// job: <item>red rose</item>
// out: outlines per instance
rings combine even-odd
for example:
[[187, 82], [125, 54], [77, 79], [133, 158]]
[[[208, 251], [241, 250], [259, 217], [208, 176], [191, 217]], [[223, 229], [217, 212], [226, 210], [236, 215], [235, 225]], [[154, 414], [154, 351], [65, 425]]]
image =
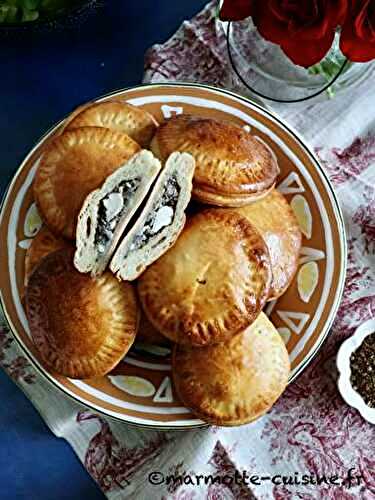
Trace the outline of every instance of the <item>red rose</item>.
[[348, 6], [348, 0], [247, 0], [226, 0], [220, 14], [221, 19], [232, 20], [242, 19], [251, 15], [258, 30], [265, 39], [279, 45], [288, 57], [296, 64], [306, 67], [311, 66], [322, 60], [332, 45], [336, 28], [344, 21]]
[[223, 6], [220, 11], [220, 19], [224, 21], [235, 21], [245, 19], [253, 14], [253, 8], [254, 0], [224, 0]]
[[340, 47], [342, 51], [351, 61], [362, 62], [366, 62], [375, 58], [375, 0], [351, 0], [349, 13], [342, 29], [340, 40]]

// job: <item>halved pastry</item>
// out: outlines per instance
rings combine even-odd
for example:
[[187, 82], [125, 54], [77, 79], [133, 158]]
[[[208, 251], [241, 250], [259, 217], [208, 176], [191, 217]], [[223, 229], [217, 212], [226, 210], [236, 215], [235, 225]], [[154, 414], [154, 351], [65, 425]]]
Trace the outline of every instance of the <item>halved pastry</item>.
[[262, 236], [266, 243], [269, 251], [271, 266], [273, 277], [268, 300], [272, 300], [282, 295], [289, 286], [294, 276], [298, 266], [298, 259], [301, 245], [302, 237], [298, 222], [285, 197], [276, 190], [272, 190], [266, 197], [249, 205], [236, 209], [237, 212], [245, 217], [255, 226]]
[[143, 307], [149, 319], [159, 331], [175, 342], [201, 346], [227, 341], [240, 332], [254, 321], [263, 307], [268, 296], [271, 279], [269, 256], [267, 247], [257, 230], [243, 217], [229, 209], [208, 209], [192, 217], [188, 222], [174, 246], [150, 267], [145, 272], [138, 281], [138, 291]]
[[100, 278], [94, 279], [87, 275], [79, 273], [73, 266], [73, 250], [62, 249], [46, 256], [40, 263], [30, 277], [26, 292], [26, 311], [33, 340], [44, 363], [58, 373], [73, 378], [87, 378], [103, 376], [116, 366], [129, 350], [136, 336], [139, 319], [139, 309], [134, 289], [130, 283], [119, 283], [111, 273], [104, 273]]
[[77, 248], [74, 259], [75, 267], [81, 272], [91, 272], [92, 276], [100, 275], [105, 269], [124, 231], [132, 216], [140, 205], [153, 183], [161, 168], [161, 164], [150, 151], [143, 150], [134, 156], [125, 164], [108, 177], [101, 188], [90, 193], [86, 199], [79, 214], [76, 235], [76, 244]]
[[25, 259], [25, 273], [24, 282], [26, 286], [32, 272], [42, 259], [47, 255], [59, 249], [66, 248], [72, 248], [72, 243], [63, 238], [55, 236], [48, 228], [47, 226], [43, 226], [33, 239], [29, 248], [27, 249]]
[[110, 263], [110, 268], [120, 279], [131, 281], [137, 278], [147, 267], [164, 253], [173, 245], [184, 226], [186, 220], [185, 211], [191, 196], [192, 182], [195, 165], [195, 161], [191, 155], [184, 153], [172, 153], [168, 159], [157, 181], [139, 218], [121, 242]]
[[[163, 160], [173, 151], [184, 151], [193, 155], [196, 161], [193, 196], [206, 203], [227, 206], [236, 206], [240, 203], [249, 202], [260, 196], [273, 186], [279, 170], [275, 157], [267, 146], [242, 128], [237, 125], [213, 119], [197, 117], [185, 114], [181, 114], [173, 117], [159, 126], [151, 143], [151, 148], [155, 155]], [[220, 203], [215, 203], [214, 194], [220, 198]]]
[[232, 426], [245, 424], [258, 418], [268, 411], [286, 388], [290, 371], [290, 366], [287, 349], [276, 329], [262, 311], [253, 324], [226, 343], [200, 348], [176, 345], [173, 353], [172, 370], [175, 390], [181, 401], [199, 417], [210, 424], [222, 426]]
[[158, 124], [152, 115], [143, 109], [124, 102], [113, 100], [108, 100], [103, 102], [93, 103], [88, 106], [83, 107], [68, 123], [66, 127], [69, 130], [80, 127], [91, 126], [105, 127], [114, 130], [126, 133], [128, 135], [143, 147], [148, 147], [158, 125]]
[[87, 195], [93, 190], [98, 188], [111, 173], [140, 150], [139, 145], [126, 134], [99, 127], [84, 127], [66, 131], [52, 139], [42, 155], [36, 174], [34, 182], [34, 196], [42, 217], [47, 224], [54, 233], [72, 239], [74, 238], [78, 214]]

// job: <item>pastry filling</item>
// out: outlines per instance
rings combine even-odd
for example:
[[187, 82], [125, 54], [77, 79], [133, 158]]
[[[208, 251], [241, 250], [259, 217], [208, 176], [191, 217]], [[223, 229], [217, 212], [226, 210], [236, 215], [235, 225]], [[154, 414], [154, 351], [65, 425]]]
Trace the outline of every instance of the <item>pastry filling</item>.
[[145, 221], [143, 226], [138, 233], [135, 234], [129, 246], [129, 251], [139, 250], [147, 244], [150, 239], [162, 231], [165, 227], [170, 226], [173, 222], [174, 217], [179, 196], [181, 189], [175, 177], [171, 177], [167, 181], [160, 197], [156, 202]]
[[142, 179], [136, 178], [129, 180], [125, 180], [119, 183], [113, 191], [104, 196], [100, 201], [98, 207], [97, 226], [95, 234], [94, 243], [96, 246], [99, 253], [104, 253], [109, 243], [113, 236], [115, 229], [127, 206], [129, 201], [129, 198], [138, 188]]

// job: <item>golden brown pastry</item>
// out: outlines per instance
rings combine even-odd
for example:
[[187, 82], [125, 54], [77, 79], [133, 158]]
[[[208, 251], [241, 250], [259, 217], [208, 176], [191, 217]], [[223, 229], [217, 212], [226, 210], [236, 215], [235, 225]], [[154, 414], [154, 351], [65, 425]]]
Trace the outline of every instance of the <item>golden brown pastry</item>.
[[131, 347], [137, 333], [139, 313], [135, 292], [130, 283], [119, 283], [111, 273], [105, 273], [97, 280], [77, 271], [73, 265], [73, 250], [63, 249], [52, 253], [42, 260], [30, 277], [26, 292], [26, 311], [33, 340], [45, 364], [60, 374], [73, 378], [88, 378], [102, 376], [115, 367]]
[[222, 121], [183, 114], [172, 117], [158, 128], [151, 144], [151, 148], [155, 155], [164, 160], [174, 151], [181, 151], [188, 152], [194, 156], [196, 164], [193, 195], [201, 201], [211, 204], [216, 203], [214, 195], [218, 196], [221, 206], [238, 206], [238, 199], [247, 198], [248, 202], [261, 195], [274, 185], [278, 172], [278, 165], [272, 153], [265, 145], [239, 126]]
[[188, 222], [174, 246], [157, 261], [148, 268], [138, 281], [138, 291], [145, 312], [155, 327], [172, 341], [200, 346], [227, 341], [252, 323], [261, 310], [268, 296], [271, 277], [268, 251], [265, 243], [254, 227], [243, 217], [233, 211], [225, 209], [208, 209], [192, 217]]
[[42, 156], [36, 175], [34, 183], [34, 196], [43, 219], [55, 234], [74, 239], [78, 214], [87, 195], [102, 184], [106, 178], [110, 174], [141, 149], [138, 144], [125, 134], [98, 127], [84, 127], [66, 131], [52, 140]]
[[147, 344], [164, 345], [168, 345], [170, 342], [168, 338], [167, 338], [158, 331], [147, 318], [147, 316], [142, 312], [141, 314], [139, 327], [137, 335], [137, 341], [139, 341]]
[[260, 313], [255, 322], [240, 334], [232, 338], [228, 343], [199, 348], [176, 345], [173, 354], [172, 370], [175, 389], [179, 398], [188, 407], [200, 418], [211, 424], [222, 426], [242, 425], [258, 418], [268, 411], [283, 392], [287, 384], [290, 370], [289, 358], [285, 345], [277, 331], [264, 313]]
[[60, 134], [64, 132], [69, 126], [72, 121], [76, 118], [76, 116], [86, 109], [95, 104], [95, 101], [90, 101], [76, 107], [72, 112], [69, 113], [69, 114], [63, 121], [60, 126], [58, 131]]
[[92, 126], [103, 127], [113, 130], [125, 133], [143, 147], [148, 147], [158, 125], [158, 124], [152, 115], [143, 109], [124, 102], [112, 100], [108, 100], [100, 103], [94, 103], [84, 108], [73, 117], [66, 126], [67, 131], [73, 129], [80, 127]]
[[298, 266], [298, 260], [302, 237], [298, 222], [285, 197], [276, 190], [272, 190], [266, 197], [249, 205], [236, 209], [238, 213], [246, 217], [258, 230], [267, 244], [270, 256], [271, 266], [273, 277], [271, 285], [269, 300], [273, 300], [283, 294], [289, 286], [294, 276]]
[[220, 207], [241, 207], [249, 204], [264, 198], [268, 193], [274, 189], [274, 185], [269, 188], [261, 194], [232, 196], [226, 195], [225, 196], [208, 192], [200, 189], [199, 187], [195, 186], [194, 191], [194, 196], [195, 200], [208, 205], [212, 205]]
[[42, 258], [56, 250], [63, 248], [72, 248], [71, 243], [63, 238], [55, 236], [48, 228], [47, 226], [43, 226], [33, 239], [30, 246], [27, 250], [25, 258], [25, 274], [24, 281], [26, 285], [32, 272]]

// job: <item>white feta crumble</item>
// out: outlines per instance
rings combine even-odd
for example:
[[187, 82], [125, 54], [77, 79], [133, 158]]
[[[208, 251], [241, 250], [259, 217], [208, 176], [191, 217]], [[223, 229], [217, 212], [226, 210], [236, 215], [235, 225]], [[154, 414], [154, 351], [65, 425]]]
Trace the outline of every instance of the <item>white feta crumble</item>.
[[174, 212], [172, 208], [168, 206], [163, 206], [156, 212], [155, 216], [151, 230], [152, 233], [156, 233], [162, 228], [171, 224], [173, 217]]
[[119, 193], [112, 193], [108, 195], [108, 196], [103, 202], [104, 206], [106, 210], [106, 218], [110, 221], [117, 215], [120, 213], [123, 207], [123, 198], [121, 194]]

